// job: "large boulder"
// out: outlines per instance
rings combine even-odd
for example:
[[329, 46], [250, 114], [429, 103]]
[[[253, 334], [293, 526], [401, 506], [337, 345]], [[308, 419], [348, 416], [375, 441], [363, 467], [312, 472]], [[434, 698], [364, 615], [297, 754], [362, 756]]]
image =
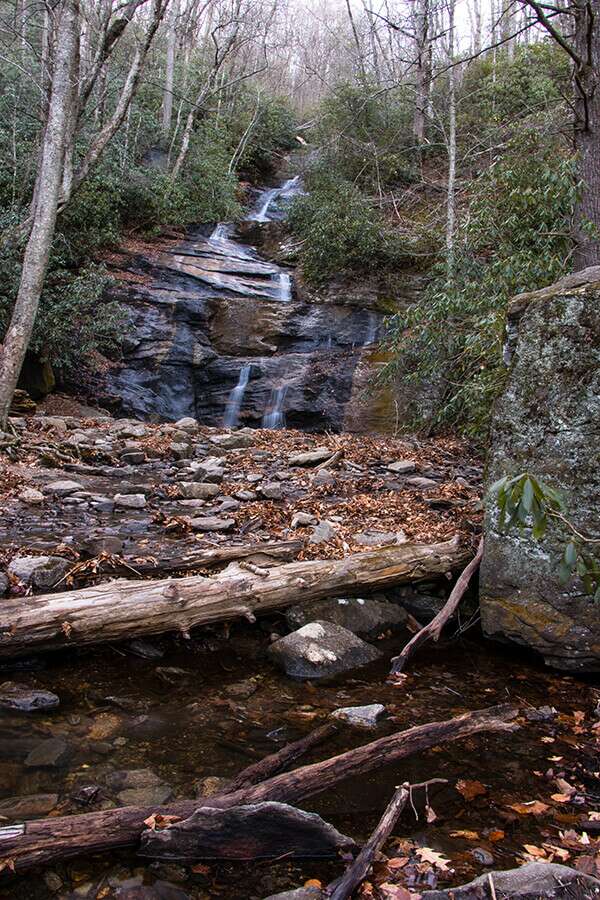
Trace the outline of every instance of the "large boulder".
[[329, 599], [310, 601], [289, 608], [286, 613], [287, 624], [292, 628], [299, 628], [316, 619], [336, 624], [358, 635], [375, 637], [390, 628], [398, 628], [405, 625], [407, 618], [406, 612], [402, 606], [372, 598], [329, 598]]
[[287, 636], [276, 641], [269, 649], [269, 654], [290, 676], [302, 679], [317, 679], [331, 677], [377, 660], [381, 655], [378, 650], [365, 642], [343, 627], [324, 621], [313, 621]]
[[[495, 409], [487, 476], [488, 486], [501, 477], [526, 471], [558, 489], [566, 501], [566, 516], [580, 533], [599, 539], [600, 468], [597, 455], [600, 443], [600, 266], [567, 277], [548, 289], [516, 297], [509, 308], [507, 351], [512, 361], [507, 386]], [[533, 540], [529, 530], [499, 533], [496, 505], [488, 500], [485, 526], [486, 546], [482, 567], [480, 600], [483, 629], [489, 637], [513, 641], [539, 651], [547, 663], [562, 670], [600, 671], [600, 620], [597, 601], [586, 594], [577, 578], [564, 585], [558, 578], [558, 569], [565, 538], [553, 524], [542, 541]]]

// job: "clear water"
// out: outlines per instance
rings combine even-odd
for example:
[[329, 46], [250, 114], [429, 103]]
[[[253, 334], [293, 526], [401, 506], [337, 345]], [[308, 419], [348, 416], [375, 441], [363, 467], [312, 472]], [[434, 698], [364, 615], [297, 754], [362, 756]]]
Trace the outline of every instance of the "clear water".
[[227, 403], [224, 418], [224, 426], [232, 428], [237, 426], [244, 397], [251, 373], [251, 365], [245, 365], [240, 369], [239, 379], [237, 384], [231, 393]]

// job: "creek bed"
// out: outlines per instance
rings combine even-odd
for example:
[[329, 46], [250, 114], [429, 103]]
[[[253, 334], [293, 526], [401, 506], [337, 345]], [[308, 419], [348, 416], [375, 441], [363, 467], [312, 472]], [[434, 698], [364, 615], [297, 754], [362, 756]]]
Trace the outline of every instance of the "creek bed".
[[[384, 661], [326, 684], [308, 684], [287, 679], [265, 658], [269, 628], [276, 620], [253, 627], [244, 624], [208, 629], [191, 641], [168, 638], [151, 640], [165, 655], [152, 661], [133, 655], [126, 644], [42, 658], [39, 669], [2, 671], [2, 677], [58, 693], [61, 706], [44, 714], [16, 714], [4, 711], [0, 744], [0, 797], [58, 794], [51, 816], [124, 805], [109, 777], [113, 771], [150, 769], [157, 777], [144, 791], [171, 792], [173, 797], [191, 797], [204, 778], [231, 776], [253, 761], [317, 727], [335, 707], [381, 702], [390, 718], [374, 732], [341, 728], [340, 733], [297, 764], [321, 759], [393, 731], [511, 700], [526, 709], [550, 705], [559, 712], [552, 720], [526, 723], [516, 734], [485, 734], [439, 748], [339, 786], [336, 790], [302, 803], [360, 842], [373, 828], [398, 782], [444, 777], [450, 785], [433, 790], [430, 799], [438, 819], [429, 824], [407, 809], [393, 833], [443, 853], [454, 871], [438, 883], [459, 884], [486, 870], [469, 852], [476, 847], [489, 851], [497, 868], [509, 868], [521, 862], [525, 844], [538, 846], [557, 839], [559, 830], [574, 825], [585, 808], [550, 800], [556, 790], [548, 769], [576, 765], [580, 748], [590, 743], [591, 683], [538, 667], [531, 658], [479, 640], [473, 633], [418, 655], [410, 666], [407, 680], [398, 687], [385, 682], [389, 658], [402, 642], [402, 636], [380, 642]], [[269, 860], [250, 864], [208, 861], [200, 867], [153, 863], [124, 852], [104, 857], [79, 859], [7, 880], [0, 889], [0, 897], [115, 897], [118, 884], [140, 875], [148, 885], [158, 878], [194, 898], [224, 897], [230, 900], [257, 900], [315, 877], [325, 884], [343, 871], [343, 862]], [[39, 768], [23, 764], [32, 747], [49, 738], [61, 738], [68, 747], [56, 766]], [[519, 815], [509, 805], [540, 800], [550, 807], [544, 816]], [[454, 787], [459, 780], [480, 782], [485, 791], [469, 801]], [[101, 786], [87, 807], [85, 787]], [[387, 856], [403, 855], [391, 843]]]

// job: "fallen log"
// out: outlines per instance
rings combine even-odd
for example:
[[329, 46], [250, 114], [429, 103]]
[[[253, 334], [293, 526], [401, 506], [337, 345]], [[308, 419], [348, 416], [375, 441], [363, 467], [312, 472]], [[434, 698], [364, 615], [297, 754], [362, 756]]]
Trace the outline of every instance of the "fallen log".
[[444, 626], [456, 610], [469, 584], [471, 578], [479, 566], [483, 555], [484, 541], [481, 537], [476, 555], [468, 564], [459, 577], [448, 599], [443, 607], [431, 622], [418, 631], [406, 645], [398, 656], [392, 658], [392, 667], [389, 675], [397, 675], [401, 673], [409, 659], [421, 645], [430, 639], [438, 641]]
[[283, 803], [268, 801], [255, 804], [237, 806], [221, 809], [208, 806], [199, 808], [188, 818], [161, 829], [147, 829], [143, 833], [139, 852], [141, 856], [162, 860], [195, 861], [199, 859], [220, 859], [253, 860], [264, 858], [311, 858], [336, 857], [340, 851], [355, 847], [353, 839], [342, 834], [319, 816]]
[[31, 867], [81, 855], [103, 852], [138, 845], [146, 820], [152, 816], [176, 816], [183, 820], [198, 810], [199, 802], [210, 803], [210, 808], [226, 808], [269, 801], [292, 803], [322, 792], [350, 777], [356, 777], [447, 741], [454, 741], [482, 731], [510, 732], [519, 727], [511, 722], [519, 711], [515, 706], [503, 705], [464, 714], [453, 719], [419, 726], [377, 740], [329, 759], [277, 775], [257, 785], [247, 787], [230, 794], [216, 795], [203, 801], [193, 800], [176, 801], [162, 806], [124, 807], [77, 815], [31, 821], [22, 825], [0, 828], [0, 868], [18, 871]]
[[426, 788], [435, 783], [448, 783], [443, 779], [433, 779], [424, 783], [411, 785], [406, 782], [396, 790], [381, 819], [367, 842], [359, 854], [342, 877], [329, 886], [327, 893], [331, 900], [349, 900], [356, 889], [368, 875], [376, 853], [379, 851], [391, 833], [413, 790], [420, 788]]
[[153, 581], [121, 580], [66, 592], [0, 601], [0, 658], [8, 658], [45, 650], [53, 650], [136, 637], [177, 630], [187, 637], [191, 627], [243, 617], [253, 622], [257, 613], [305, 601], [340, 595], [351, 591], [380, 588], [443, 574], [462, 565], [466, 553], [455, 540], [432, 545], [404, 544], [356, 554], [339, 560], [308, 560], [273, 566], [257, 575], [232, 563], [222, 572], [213, 576], [198, 575]]

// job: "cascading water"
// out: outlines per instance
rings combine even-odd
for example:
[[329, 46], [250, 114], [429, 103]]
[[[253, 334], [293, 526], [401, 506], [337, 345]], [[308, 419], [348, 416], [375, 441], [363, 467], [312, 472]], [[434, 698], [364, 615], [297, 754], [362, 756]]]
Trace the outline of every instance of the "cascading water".
[[284, 385], [272, 390], [268, 407], [262, 419], [262, 427], [268, 429], [277, 429], [285, 427], [285, 422], [284, 403], [287, 392], [287, 385]]
[[367, 330], [363, 346], [371, 345], [377, 343], [380, 325], [379, 319], [371, 313], [370, 315]]
[[250, 215], [249, 220], [263, 223], [268, 221], [268, 211], [269, 207], [275, 198], [280, 194], [281, 190], [280, 188], [274, 188], [266, 191], [263, 195], [261, 200], [261, 204], [257, 212]]
[[212, 243], [221, 243], [226, 240], [229, 236], [228, 232], [229, 226], [223, 223], [217, 225], [214, 230], [210, 236], [209, 241]]
[[281, 301], [286, 302], [291, 300], [292, 284], [291, 276], [286, 272], [281, 272], [277, 277], [276, 275], [278, 288], [277, 299]]
[[240, 371], [238, 383], [232, 391], [227, 402], [224, 418], [224, 426], [233, 428], [237, 426], [239, 420], [239, 416], [244, 396], [248, 383], [251, 372], [251, 365], [244, 365]]

